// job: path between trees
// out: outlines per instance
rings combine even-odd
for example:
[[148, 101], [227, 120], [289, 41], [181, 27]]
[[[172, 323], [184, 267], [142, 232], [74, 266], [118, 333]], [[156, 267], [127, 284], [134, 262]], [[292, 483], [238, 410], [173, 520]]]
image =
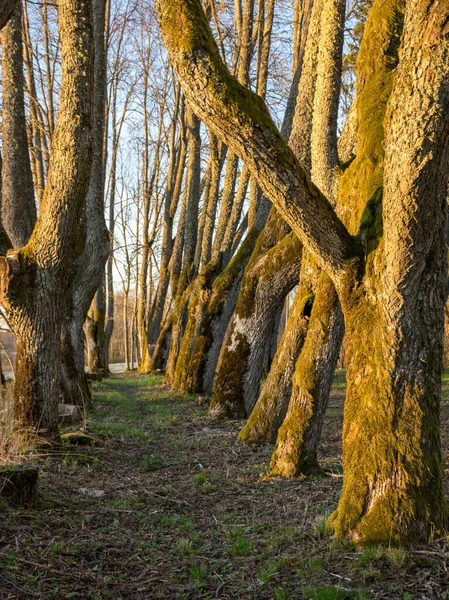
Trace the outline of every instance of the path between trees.
[[[316, 600], [449, 598], [448, 541], [436, 532], [436, 543], [411, 553], [400, 550], [334, 548], [325, 531], [325, 518], [336, 506], [341, 483], [340, 436], [345, 375], [339, 372], [336, 379], [324, 430], [321, 463], [329, 472], [329, 478], [273, 479], [266, 474], [271, 448], [250, 448], [235, 441], [243, 422], [211, 420], [204, 416], [206, 406], [195, 397], [178, 397], [160, 385], [161, 378], [121, 375], [94, 385], [96, 408], [88, 417], [88, 433], [102, 445], [96, 447], [68, 446], [58, 455], [36, 457], [41, 469], [39, 506], [16, 510], [2, 506], [0, 525], [0, 599], [54, 598], [99, 599], [233, 599], [279, 600], [312, 598]], [[443, 445], [447, 460], [449, 403], [447, 396], [443, 406]]]

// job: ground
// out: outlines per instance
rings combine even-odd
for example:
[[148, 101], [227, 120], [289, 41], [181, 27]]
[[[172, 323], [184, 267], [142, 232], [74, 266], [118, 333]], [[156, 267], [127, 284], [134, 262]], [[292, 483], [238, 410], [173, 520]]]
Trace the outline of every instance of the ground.
[[[269, 477], [267, 470], [271, 448], [250, 448], [236, 441], [242, 421], [212, 420], [204, 416], [207, 406], [195, 397], [178, 397], [161, 386], [161, 377], [116, 376], [95, 385], [95, 410], [88, 417], [87, 432], [102, 445], [67, 447], [62, 453], [37, 457], [40, 468], [40, 501], [38, 507], [15, 510], [3, 505], [0, 515], [0, 599], [152, 599], [181, 600], [220, 599], [291, 600], [400, 599], [449, 598], [449, 538], [437, 532], [431, 545], [411, 551], [372, 548], [361, 551], [335, 545], [325, 529], [326, 516], [336, 507], [341, 484], [340, 436], [345, 383], [344, 372], [337, 372], [323, 435], [321, 462], [329, 477], [290, 480]], [[449, 468], [449, 376], [444, 377], [443, 438], [445, 466]]]

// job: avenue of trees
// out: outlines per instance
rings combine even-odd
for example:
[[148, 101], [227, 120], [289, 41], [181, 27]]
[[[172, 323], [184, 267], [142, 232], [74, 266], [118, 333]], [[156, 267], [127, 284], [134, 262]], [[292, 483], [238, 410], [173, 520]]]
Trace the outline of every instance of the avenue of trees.
[[443, 483], [439, 418], [447, 278], [447, 190], [449, 166], [449, 5], [446, 0], [239, 0], [229, 3], [205, 0], [58, 0], [57, 5], [7, 0], [0, 5], [2, 92], [0, 302], [17, 345], [14, 390], [14, 432], [25, 439], [36, 435], [58, 445], [58, 404], [88, 406], [92, 401], [88, 375], [108, 373], [113, 328], [121, 340], [126, 368], [145, 374], [163, 370], [165, 384], [182, 393], [207, 397], [209, 417], [247, 419], [238, 437], [243, 444], [272, 444], [271, 473], [288, 477], [323, 473], [316, 456], [335, 369], [340, 358], [348, 372], [343, 431], [343, 491], [328, 524], [338, 538], [365, 544], [422, 543], [447, 526], [448, 513]]

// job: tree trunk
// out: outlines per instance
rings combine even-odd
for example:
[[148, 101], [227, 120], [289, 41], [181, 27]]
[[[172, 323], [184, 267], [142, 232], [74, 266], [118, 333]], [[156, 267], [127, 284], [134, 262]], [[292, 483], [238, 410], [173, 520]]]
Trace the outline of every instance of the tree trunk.
[[0, 30], [3, 29], [8, 22], [11, 16], [18, 5], [20, 0], [3, 0], [0, 6]]
[[239, 440], [251, 444], [275, 443], [279, 429], [285, 418], [291, 397], [292, 387], [292, 380], [297, 360], [306, 338], [314, 296], [310, 287], [305, 285], [300, 275], [300, 285], [290, 312], [284, 332], [268, 375], [256, 404], [245, 426], [239, 434]]
[[91, 150], [91, 83], [93, 55], [91, 35], [91, 16], [89, 3], [80, 5], [72, 0], [60, 0], [59, 5], [59, 24], [62, 47], [62, 79], [59, 116], [54, 136], [50, 166], [39, 218], [29, 241], [25, 247], [12, 252], [8, 258], [1, 258], [1, 289], [2, 303], [7, 307], [9, 320], [17, 341], [17, 359], [14, 399], [14, 412], [18, 429], [27, 434], [35, 432], [51, 440], [58, 440], [57, 409], [60, 393], [60, 345], [66, 294], [70, 287], [79, 233], [78, 227], [84, 206], [90, 172]]
[[[106, 0], [93, 0], [93, 25], [95, 53], [93, 91], [94, 100], [93, 115], [93, 156], [91, 178], [86, 203], [85, 221], [86, 233], [85, 248], [77, 263], [77, 275], [72, 290], [73, 297], [72, 316], [73, 321], [71, 339], [78, 357], [74, 362], [78, 367], [76, 380], [73, 384], [73, 389], [86, 390], [87, 385], [84, 364], [81, 368], [81, 349], [78, 345], [83, 336], [83, 326], [89, 313], [85, 331], [87, 339], [88, 359], [88, 371], [92, 373], [108, 371], [108, 365], [103, 364], [103, 346], [105, 322], [105, 300], [103, 284], [104, 268], [110, 252], [110, 241], [104, 213], [105, 159], [104, 141], [106, 133], [107, 52], [105, 38], [106, 10]], [[77, 404], [84, 399], [75, 397], [73, 401]], [[65, 368], [72, 370], [72, 365]]]
[[28, 242], [36, 221], [37, 216], [26, 126], [24, 96], [22, 21], [21, 3], [19, 3], [10, 20], [2, 32], [2, 111], [2, 149], [3, 153], [2, 176], [2, 222], [15, 248], [23, 246]]
[[[292, 394], [286, 419], [279, 431], [275, 449], [270, 466], [274, 473], [290, 476], [320, 471], [317, 459], [317, 452], [324, 416], [328, 403], [330, 390], [344, 331], [343, 317], [337, 295], [329, 278], [315, 267], [312, 275], [316, 292], [310, 323], [305, 344], [298, 359], [295, 369]], [[328, 198], [334, 201], [338, 179], [337, 125], [340, 90], [345, 8], [345, 0], [330, 0], [323, 8], [321, 16], [321, 27], [311, 140], [312, 175], [316, 184], [325, 191]]]
[[343, 316], [335, 289], [327, 275], [323, 273], [318, 283], [305, 343], [297, 362], [294, 373], [292, 393], [286, 417], [278, 433], [275, 449], [270, 464], [270, 470], [274, 473], [291, 477], [301, 474], [311, 474], [320, 472], [317, 457], [317, 451], [324, 415], [327, 408], [330, 391], [344, 331]]
[[209, 411], [210, 415], [223, 417], [240, 418], [250, 414], [258, 396], [264, 358], [267, 346], [271, 340], [270, 335], [276, 315], [286, 296], [298, 282], [302, 246], [297, 237], [291, 233], [269, 251], [261, 253], [258, 245], [244, 274], [236, 306], [219, 359]]
[[[344, 484], [338, 508], [330, 520], [337, 535], [361, 542], [379, 543], [424, 541], [446, 524], [447, 510], [442, 483], [439, 413], [446, 272], [446, 248], [445, 244], [447, 176], [449, 149], [447, 130], [441, 117], [449, 109], [449, 42], [446, 31], [449, 7], [421, 1], [407, 3], [399, 62], [385, 118], [383, 216], [383, 236], [380, 240], [379, 220], [374, 206], [362, 222], [361, 235], [368, 258], [361, 284], [341, 295], [348, 336], [347, 351], [348, 384], [343, 439]], [[368, 45], [385, 32], [378, 25], [385, 22], [385, 13], [393, 8], [377, 2], [367, 23], [360, 54], [369, 70], [379, 59]], [[359, 94], [360, 111], [368, 108], [371, 82], [367, 81]], [[366, 137], [369, 125], [359, 118], [359, 126]], [[385, 59], [384, 78], [388, 83], [388, 68], [395, 67]], [[390, 13], [390, 25], [401, 18]], [[379, 77], [383, 68], [377, 66]], [[360, 450], [369, 447], [370, 453]]]

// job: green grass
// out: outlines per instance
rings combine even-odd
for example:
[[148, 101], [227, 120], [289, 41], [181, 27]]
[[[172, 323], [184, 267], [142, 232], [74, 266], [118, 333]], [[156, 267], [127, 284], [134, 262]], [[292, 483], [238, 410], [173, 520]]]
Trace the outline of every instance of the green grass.
[[357, 590], [343, 588], [329, 585], [329, 586], [304, 588], [303, 593], [308, 600], [369, 600], [370, 596], [364, 592]]
[[[68, 447], [64, 453], [49, 458], [42, 464], [40, 486], [41, 504], [38, 510], [11, 511], [5, 506], [0, 525], [0, 565], [0, 593], [17, 586], [49, 598], [145, 598], [183, 600], [230, 598], [270, 600], [373, 600], [378, 597], [413, 600], [425, 585], [430, 597], [443, 598], [447, 587], [447, 552], [441, 543], [430, 555], [391, 549], [366, 548], [362, 551], [333, 542], [325, 527], [328, 514], [336, 508], [341, 487], [341, 477], [275, 478], [267, 476], [271, 446], [250, 448], [236, 441], [242, 422], [210, 419], [205, 415], [206, 405], [198, 406], [192, 396], [182, 397], [161, 386], [162, 377], [138, 377], [132, 375], [110, 379], [94, 385], [95, 410], [89, 413], [88, 430], [103, 438], [99, 447]], [[345, 385], [345, 371], [336, 372], [334, 394], [324, 427], [322, 466], [333, 473], [341, 473], [341, 415]], [[103, 490], [103, 496], [94, 498], [76, 492], [80, 488]], [[443, 386], [447, 406], [449, 395], [449, 373], [444, 373]]]

